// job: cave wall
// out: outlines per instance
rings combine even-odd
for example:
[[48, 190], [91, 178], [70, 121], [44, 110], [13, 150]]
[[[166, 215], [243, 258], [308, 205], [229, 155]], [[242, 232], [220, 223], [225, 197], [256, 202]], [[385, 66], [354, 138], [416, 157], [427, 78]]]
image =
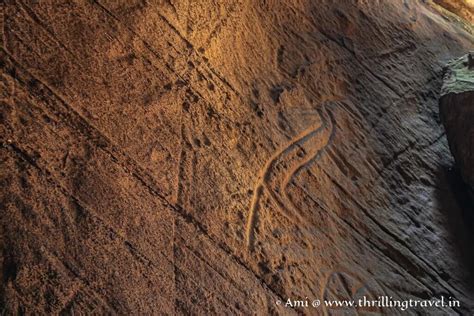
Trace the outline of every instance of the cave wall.
[[[438, 101], [443, 64], [473, 48], [472, 25], [428, 2], [414, 1], [199, 1], [8, 1], [3, 5], [1, 58], [2, 74], [2, 156], [1, 237], [3, 279], [1, 296], [5, 312], [52, 313], [237, 313], [296, 313], [274, 302], [298, 297], [331, 298], [337, 292], [348, 298], [386, 295], [401, 299], [451, 296], [461, 301], [461, 308], [442, 310], [446, 313], [473, 313], [471, 236], [453, 184], [453, 162], [438, 114]], [[396, 310], [375, 309], [366, 312], [396, 314]], [[323, 308], [303, 313], [332, 312]]]

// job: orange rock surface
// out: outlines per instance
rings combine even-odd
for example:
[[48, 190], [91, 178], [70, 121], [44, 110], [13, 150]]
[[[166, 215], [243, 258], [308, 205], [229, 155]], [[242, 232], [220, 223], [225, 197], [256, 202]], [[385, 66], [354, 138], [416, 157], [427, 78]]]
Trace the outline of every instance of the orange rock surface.
[[[472, 25], [428, 1], [330, 0], [312, 1], [176, 1], [172, 0], [126, 1], [8, 1], [2, 4], [0, 65], [2, 70], [0, 119], [1, 151], [0, 242], [2, 278], [0, 307], [5, 314], [284, 314], [341, 315], [331, 308], [289, 308], [277, 303], [301, 299], [349, 299], [388, 296], [398, 300], [448, 298], [459, 300], [460, 306], [437, 309], [414, 307], [405, 314], [474, 314], [473, 223], [465, 218], [469, 208], [459, 196], [463, 194], [437, 110], [444, 64], [474, 48]], [[404, 314], [399, 309], [384, 307], [359, 307], [342, 310], [347, 313]]]

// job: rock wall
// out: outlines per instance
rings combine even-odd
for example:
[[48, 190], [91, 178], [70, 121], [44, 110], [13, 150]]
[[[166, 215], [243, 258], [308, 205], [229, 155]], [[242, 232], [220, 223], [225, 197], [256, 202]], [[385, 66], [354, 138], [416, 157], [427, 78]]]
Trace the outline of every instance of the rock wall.
[[[460, 306], [433, 310], [413, 307], [406, 314], [474, 314], [472, 240], [463, 205], [459, 200], [452, 160], [437, 110], [444, 63], [474, 47], [473, 26], [439, 9], [429, 1], [212, 1], [7, 1], [2, 6], [1, 78], [1, 222], [2, 281], [0, 305], [6, 314], [26, 313], [193, 314], [333, 314], [331, 308], [291, 309], [275, 303], [289, 298], [340, 299], [386, 296], [405, 300], [450, 297], [460, 300]], [[396, 315], [397, 309], [375, 307], [356, 311]]]
[[471, 194], [474, 190], [474, 123], [474, 53], [470, 53], [449, 63], [446, 68], [446, 72], [441, 92], [440, 107], [440, 113], [446, 130], [450, 148], [466, 184], [470, 186]]
[[439, 5], [454, 13], [472, 23], [474, 20], [474, 1], [472, 0], [435, 0], [434, 2]]

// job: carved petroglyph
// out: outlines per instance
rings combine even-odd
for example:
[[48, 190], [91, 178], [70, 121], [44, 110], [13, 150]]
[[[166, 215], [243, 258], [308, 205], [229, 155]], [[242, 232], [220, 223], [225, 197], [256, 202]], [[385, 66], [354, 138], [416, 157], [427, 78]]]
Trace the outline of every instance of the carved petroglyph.
[[305, 225], [306, 221], [298, 210], [287, 191], [288, 186], [298, 174], [310, 165], [314, 161], [318, 159], [325, 148], [330, 144], [334, 131], [334, 120], [327, 107], [330, 102], [326, 102], [321, 104], [317, 111], [321, 119], [321, 125], [316, 128], [309, 128], [294, 138], [280, 150], [275, 153], [267, 162], [261, 172], [254, 189], [249, 211], [246, 234], [246, 243], [249, 251], [252, 251], [254, 246], [254, 234], [257, 222], [259, 208], [263, 193], [266, 191], [270, 197], [277, 205], [280, 212], [289, 220], [299, 225]]

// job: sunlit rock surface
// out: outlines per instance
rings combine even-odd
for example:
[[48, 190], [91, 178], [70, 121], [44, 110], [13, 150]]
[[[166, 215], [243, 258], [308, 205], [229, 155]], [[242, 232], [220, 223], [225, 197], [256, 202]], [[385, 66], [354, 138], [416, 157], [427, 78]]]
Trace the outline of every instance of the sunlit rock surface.
[[[385, 295], [398, 300], [448, 298], [459, 300], [460, 306], [437, 309], [412, 308], [404, 314], [474, 314], [472, 234], [456, 189], [453, 161], [437, 110], [445, 63], [473, 49], [472, 25], [429, 1], [327, 1], [129, 1], [6, 1], [2, 6], [0, 117], [1, 152], [0, 241], [2, 278], [0, 307], [5, 314], [248, 314], [332, 314], [336, 311], [326, 307], [290, 309], [275, 303], [292, 299], [337, 299], [374, 298]], [[402, 314], [400, 310], [383, 307], [361, 307], [342, 311], [347, 313]]]
[[454, 13], [470, 22], [474, 22], [474, 0], [434, 0], [434, 2], [442, 6], [448, 10]]

